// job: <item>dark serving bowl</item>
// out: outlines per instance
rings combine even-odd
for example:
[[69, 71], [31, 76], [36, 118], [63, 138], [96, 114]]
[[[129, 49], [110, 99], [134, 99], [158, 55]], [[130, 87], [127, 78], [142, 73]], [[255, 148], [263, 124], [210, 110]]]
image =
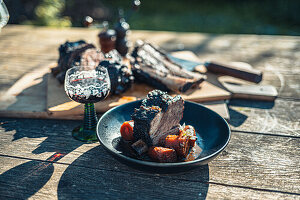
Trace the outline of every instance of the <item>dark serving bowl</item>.
[[101, 144], [111, 153], [129, 164], [141, 165], [152, 168], [179, 168], [192, 167], [206, 164], [217, 156], [227, 145], [230, 139], [231, 132], [227, 123], [219, 114], [199, 104], [187, 101], [185, 101], [185, 107], [183, 117], [181, 124], [185, 123], [185, 124], [194, 126], [198, 138], [197, 143], [203, 150], [196, 160], [186, 162], [166, 163], [159, 163], [146, 160], [141, 160], [129, 155], [122, 147], [122, 140], [120, 134], [120, 128], [123, 122], [131, 120], [131, 114], [133, 113], [134, 109], [140, 106], [141, 101], [134, 101], [114, 108], [106, 112], [100, 119], [97, 126], [97, 136]]

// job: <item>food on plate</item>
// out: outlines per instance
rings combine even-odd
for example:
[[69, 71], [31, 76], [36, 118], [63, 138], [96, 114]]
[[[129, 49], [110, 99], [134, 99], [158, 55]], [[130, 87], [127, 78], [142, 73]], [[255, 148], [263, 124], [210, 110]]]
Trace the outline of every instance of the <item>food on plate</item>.
[[184, 101], [180, 95], [172, 97], [165, 92], [158, 90], [154, 90], [149, 92], [147, 96], [142, 102], [140, 108], [136, 109], [131, 116], [134, 122], [134, 127], [133, 132], [135, 139], [142, 139], [149, 146], [157, 145], [164, 135], [164, 133], [169, 130], [178, 125], [183, 116], [184, 105]]
[[59, 51], [59, 55], [58, 66], [52, 69], [52, 74], [57, 78], [60, 83], [64, 83], [65, 74], [68, 69], [74, 66], [80, 66], [88, 68], [95, 68], [99, 65], [106, 67], [110, 76], [111, 88], [110, 94], [119, 94], [124, 92], [131, 87], [134, 79], [134, 77], [130, 67], [130, 64], [123, 61], [123, 59], [119, 53], [115, 49], [105, 54], [99, 50], [95, 48], [95, 46], [91, 44], [87, 44], [85, 41], [81, 40], [76, 42], [67, 42], [60, 46]]
[[66, 42], [59, 47], [59, 56], [58, 63], [57, 67], [53, 68], [52, 70], [52, 74], [56, 77], [58, 81], [62, 84], [64, 83], [65, 75], [66, 71], [70, 68], [77, 62], [80, 62], [80, 56], [84, 51], [88, 49], [95, 48], [94, 44], [89, 44], [82, 40], [78, 40], [80, 41], [72, 42]]
[[141, 155], [147, 152], [148, 150], [148, 145], [141, 139], [138, 140], [131, 145], [132, 148], [137, 155]]
[[120, 130], [122, 138], [126, 141], [131, 141], [131, 148], [137, 157], [147, 153], [152, 160], [159, 162], [174, 162], [184, 160], [194, 150], [190, 150], [196, 145], [197, 136], [194, 128], [190, 125], [180, 125], [180, 122], [183, 116], [184, 106], [184, 101], [180, 95], [172, 97], [165, 92], [158, 90], [154, 90], [149, 92], [146, 98], [141, 103], [140, 107], [135, 109], [131, 117], [132, 121], [127, 121], [123, 123]]
[[63, 84], [66, 71], [73, 66], [81, 66], [89, 68], [97, 67], [99, 64], [106, 67], [108, 70], [111, 81], [111, 90], [110, 94], [120, 94], [126, 91], [131, 87], [134, 80], [148, 84], [156, 88], [164, 91], [181, 92], [185, 92], [191, 88], [198, 85], [206, 79], [206, 76], [204, 75], [186, 70], [181, 66], [169, 60], [165, 53], [157, 47], [149, 43], [145, 42], [139, 40], [131, 54], [131, 56], [123, 57], [114, 49], [105, 53], [98, 49], [92, 44], [87, 43], [82, 40], [72, 42], [66, 42], [59, 47], [59, 58], [57, 67], [52, 68], [52, 73], [62, 85]]
[[194, 145], [197, 139], [196, 134], [194, 127], [190, 125], [186, 125], [186, 127], [185, 125], [182, 131], [183, 135], [187, 135], [189, 137], [189, 141], [191, 146], [195, 146]]
[[134, 123], [132, 119], [131, 121], [127, 121], [123, 123], [120, 129], [120, 132], [123, 139], [130, 141], [134, 140], [133, 133], [133, 129]]
[[161, 162], [168, 162], [168, 163], [172, 162], [176, 162], [177, 160], [177, 156], [175, 150], [171, 148], [159, 147], [152, 146], [149, 150], [148, 153], [151, 158], [156, 161]]
[[206, 76], [198, 73], [191, 72], [186, 70], [182, 67], [174, 63], [167, 58], [166, 54], [153, 45], [139, 40], [136, 45], [132, 53], [132, 57], [134, 58], [133, 69], [132, 69], [135, 77], [137, 81], [143, 82], [148, 84], [156, 88], [164, 91], [185, 92], [194, 86], [198, 85], [206, 79]]

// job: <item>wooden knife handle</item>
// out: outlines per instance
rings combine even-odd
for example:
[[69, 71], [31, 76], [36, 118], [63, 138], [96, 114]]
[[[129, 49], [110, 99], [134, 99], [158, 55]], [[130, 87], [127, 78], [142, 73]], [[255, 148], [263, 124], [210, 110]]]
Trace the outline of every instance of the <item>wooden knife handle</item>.
[[242, 79], [248, 81], [256, 83], [259, 83], [262, 79], [263, 75], [261, 71], [254, 69], [248, 69], [231, 65], [227, 64], [219, 63], [220, 62], [210, 61], [212, 62], [207, 62], [204, 64], [205, 66], [209, 72], [221, 74], [230, 76]]

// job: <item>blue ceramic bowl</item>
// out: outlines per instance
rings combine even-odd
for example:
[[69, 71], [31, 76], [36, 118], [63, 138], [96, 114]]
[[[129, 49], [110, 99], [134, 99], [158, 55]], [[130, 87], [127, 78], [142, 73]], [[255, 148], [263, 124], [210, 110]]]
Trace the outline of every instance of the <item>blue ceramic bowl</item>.
[[141, 160], [129, 155], [119, 146], [121, 145], [120, 128], [123, 122], [131, 120], [131, 114], [133, 113], [134, 109], [139, 107], [142, 101], [134, 101], [114, 108], [106, 112], [99, 120], [97, 128], [97, 136], [101, 144], [112, 154], [129, 164], [140, 165], [151, 167], [165, 168], [192, 167], [206, 164], [217, 156], [221, 152], [222, 152], [229, 142], [231, 133], [230, 129], [227, 123], [220, 115], [208, 108], [196, 103], [185, 101], [185, 107], [183, 117], [181, 124], [191, 125], [195, 128], [198, 138], [197, 143], [203, 150], [199, 156], [195, 160], [186, 162], [166, 163], [159, 163], [146, 160]]

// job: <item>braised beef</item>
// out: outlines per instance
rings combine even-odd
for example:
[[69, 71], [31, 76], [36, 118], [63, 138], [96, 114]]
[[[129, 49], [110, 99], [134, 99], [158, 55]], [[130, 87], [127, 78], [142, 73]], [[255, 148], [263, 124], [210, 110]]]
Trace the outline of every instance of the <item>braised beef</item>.
[[109, 73], [111, 84], [111, 90], [110, 94], [119, 94], [126, 91], [132, 85], [134, 78], [131, 70], [129, 64], [125, 64], [120, 54], [115, 50], [113, 50], [105, 54], [100, 51], [101, 50], [96, 49], [94, 45], [89, 44], [82, 40], [75, 42], [67, 42], [59, 47], [59, 55], [58, 66], [52, 69], [52, 73], [58, 80], [62, 84], [64, 83], [65, 75], [66, 71], [70, 68], [74, 66], [82, 66], [88, 68], [96, 68], [99, 64], [107, 68]]
[[135, 152], [136, 153], [139, 155], [141, 155], [147, 152], [148, 151], [148, 147], [146, 143], [142, 140], [141, 139], [137, 141], [131, 145], [132, 148]]
[[73, 67], [74, 64], [79, 63], [81, 59], [81, 55], [84, 51], [88, 49], [95, 48], [94, 44], [89, 44], [82, 40], [78, 40], [80, 41], [72, 42], [66, 42], [59, 47], [59, 56], [58, 63], [57, 67], [56, 67], [51, 70], [53, 75], [56, 76], [57, 79], [61, 84], [64, 83], [65, 74], [68, 69], [72, 67]]
[[184, 102], [181, 96], [179, 95], [172, 97], [165, 92], [158, 90], [152, 90], [147, 96], [147, 98], [142, 101], [140, 108], [136, 109], [132, 115], [132, 119], [134, 120], [134, 124], [133, 135], [136, 140], [142, 139], [148, 146], [158, 145], [162, 137], [166, 137], [164, 133], [168, 131], [174, 127], [178, 125], [183, 116]]
[[158, 89], [165, 91], [185, 92], [191, 88], [198, 85], [206, 79], [207, 76], [185, 70], [184, 68], [173, 62], [167, 58], [166, 54], [156, 47], [151, 44], [142, 41], [138, 41], [131, 55], [134, 59], [133, 69], [132, 69], [137, 81], [142, 82], [149, 84]]

